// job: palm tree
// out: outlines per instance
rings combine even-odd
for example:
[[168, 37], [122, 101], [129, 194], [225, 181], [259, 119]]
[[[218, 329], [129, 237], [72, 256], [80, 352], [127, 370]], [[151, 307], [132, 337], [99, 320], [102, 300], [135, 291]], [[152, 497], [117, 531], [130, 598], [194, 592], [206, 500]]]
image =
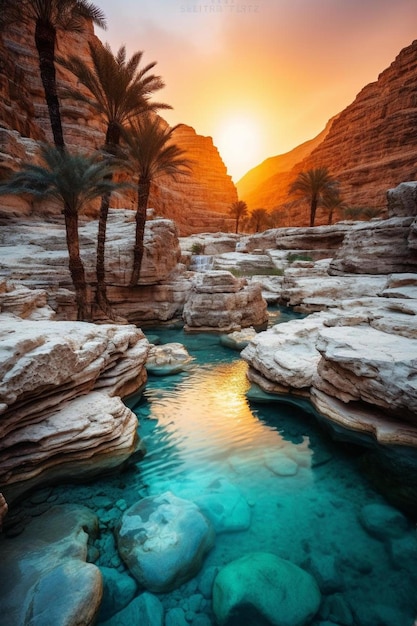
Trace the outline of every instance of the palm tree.
[[322, 203], [322, 207], [327, 211], [328, 215], [328, 224], [330, 225], [332, 224], [334, 212], [337, 211], [344, 212], [346, 205], [340, 195], [338, 190], [336, 190], [335, 193], [327, 195], [328, 196], [323, 197]]
[[43, 145], [41, 149], [42, 164], [38, 165], [27, 163], [7, 181], [0, 186], [0, 194], [7, 194], [28, 195], [33, 197], [52, 198], [58, 201], [62, 205], [66, 231], [66, 240], [69, 257], [69, 268], [75, 291], [77, 307], [77, 320], [90, 320], [90, 312], [88, 302], [84, 267], [80, 255], [78, 228], [78, 216], [86, 203], [94, 199], [121, 187], [124, 183], [115, 183], [109, 177], [115, 166], [97, 156], [89, 156], [79, 153], [72, 154], [55, 147]]
[[[150, 73], [157, 63], [155, 61], [139, 69], [143, 52], [135, 52], [130, 59], [126, 59], [126, 46], [121, 46], [117, 53], [113, 54], [109, 45], [93, 44], [89, 43], [92, 66], [74, 55], [66, 59], [58, 58], [59, 63], [71, 71], [90, 93], [83, 93], [76, 89], [65, 90], [75, 99], [88, 103], [104, 121], [107, 127], [104, 150], [111, 154], [115, 154], [120, 143], [122, 129], [130, 119], [147, 111], [171, 108], [169, 105], [149, 102], [150, 95], [165, 86], [160, 77]], [[96, 265], [97, 284], [96, 295], [96, 302], [109, 318], [114, 318], [114, 314], [108, 301], [105, 279], [104, 257], [107, 221], [111, 195], [107, 194], [102, 199], [99, 216]]]
[[139, 279], [143, 253], [144, 232], [151, 185], [154, 180], [163, 175], [167, 175], [175, 179], [179, 174], [188, 175], [191, 168], [191, 161], [185, 157], [185, 151], [179, 148], [173, 141], [173, 135], [178, 126], [172, 127], [166, 126], [158, 116], [146, 113], [131, 121], [130, 128], [125, 131], [124, 135], [128, 148], [129, 154], [138, 177], [135, 239], [133, 259], [133, 267], [130, 282], [130, 286], [135, 286]]
[[48, 109], [55, 146], [63, 150], [65, 148], [57, 89], [55, 66], [55, 52], [57, 36], [57, 29], [76, 32], [82, 31], [85, 25], [85, 20], [89, 19], [102, 28], [106, 27], [105, 17], [102, 11], [92, 3], [85, 0], [22, 0], [18, 2], [14, 0], [0, 0], [0, 29], [11, 23], [35, 23], [35, 44], [38, 52], [40, 73]]
[[330, 174], [327, 167], [320, 167], [314, 169], [300, 172], [289, 188], [289, 193], [308, 200], [310, 203], [310, 219], [309, 226], [314, 226], [316, 211], [319, 203], [328, 196], [334, 194], [338, 187], [338, 183]]
[[248, 212], [248, 208], [246, 202], [240, 200], [233, 203], [229, 210], [229, 214], [236, 220], [236, 224], [235, 233], [238, 233], [239, 222], [241, 218], [247, 216]]
[[257, 208], [252, 211], [250, 219], [250, 225], [254, 230], [257, 233], [264, 229], [268, 225], [269, 219], [268, 211], [264, 208]]

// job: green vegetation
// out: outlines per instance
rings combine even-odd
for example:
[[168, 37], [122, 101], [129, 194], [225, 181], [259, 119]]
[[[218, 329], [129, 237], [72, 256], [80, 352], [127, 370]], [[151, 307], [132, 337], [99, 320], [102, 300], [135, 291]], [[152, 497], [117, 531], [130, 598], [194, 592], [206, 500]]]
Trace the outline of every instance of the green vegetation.
[[191, 253], [194, 255], [199, 255], [204, 254], [204, 246], [203, 244], [199, 242], [195, 242], [194, 244], [193, 242], [191, 249]]
[[249, 270], [244, 270], [236, 268], [228, 269], [228, 271], [238, 278], [245, 277], [250, 277], [259, 275], [260, 276], [281, 276], [284, 274], [284, 270], [276, 268], [270, 269], [264, 268]]
[[312, 257], [306, 254], [301, 254], [292, 253], [288, 254], [287, 259], [288, 263], [292, 263], [295, 261], [302, 261], [311, 262], [313, 261]]

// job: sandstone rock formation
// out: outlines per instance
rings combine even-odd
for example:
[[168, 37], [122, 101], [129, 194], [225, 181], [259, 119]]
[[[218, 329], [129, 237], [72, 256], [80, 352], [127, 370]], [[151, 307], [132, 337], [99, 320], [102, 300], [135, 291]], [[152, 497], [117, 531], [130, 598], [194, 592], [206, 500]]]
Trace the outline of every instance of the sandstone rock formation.
[[[288, 187], [299, 171], [310, 169], [314, 167], [327, 166], [334, 177], [340, 181], [343, 199], [351, 206], [385, 208], [385, 195], [388, 187], [393, 187], [406, 180], [415, 178], [416, 148], [414, 138], [414, 130], [417, 110], [414, 95], [416, 90], [417, 40], [402, 50], [390, 66], [379, 75], [378, 80], [364, 87], [350, 105], [329, 122], [330, 127], [320, 143], [310, 153], [284, 172], [279, 169], [258, 187], [246, 188], [245, 179], [237, 184], [239, 197], [244, 200], [249, 197], [252, 208], [260, 206], [270, 209], [278, 206], [282, 209], [283, 225], [306, 225], [309, 207], [298, 202], [293, 204], [293, 198], [288, 197]], [[316, 223], [325, 223], [326, 215], [319, 209]], [[257, 170], [262, 172], [261, 165]]]
[[1, 437], [0, 483], [4, 494], [9, 503], [22, 493], [35, 486], [74, 476], [92, 476], [121, 465], [140, 447], [136, 432], [137, 418], [122, 402], [118, 396], [125, 396], [138, 390], [146, 380], [145, 362], [149, 345], [141, 331], [133, 326], [97, 325], [77, 322], [41, 321], [24, 320], [17, 317], [1, 316], [0, 345], [2, 354], [0, 395]]
[[196, 275], [192, 282], [191, 292], [184, 306], [183, 315], [185, 323], [185, 330], [204, 331], [232, 332], [250, 326], [260, 327], [267, 324], [267, 306], [262, 297], [260, 286], [256, 284], [248, 285], [245, 280], [235, 278], [231, 273], [226, 271], [215, 270], [205, 273]]
[[[1, 50], [4, 61], [0, 70], [0, 92], [2, 96], [0, 107], [0, 174], [4, 176], [18, 168], [20, 163], [33, 158], [37, 141], [52, 140], [49, 119], [39, 72], [37, 52], [34, 43], [33, 26], [21, 24], [10, 26], [2, 33]], [[156, 179], [151, 190], [150, 204], [158, 214], [174, 219], [183, 234], [205, 231], [232, 230], [233, 222], [227, 214], [230, 206], [237, 198], [236, 189], [211, 138], [198, 135], [190, 126], [180, 125], [175, 132], [175, 141], [194, 163], [190, 177], [180, 177], [176, 183], [167, 178]], [[64, 91], [69, 87], [85, 90], [70, 72], [57, 65], [57, 75], [65, 141], [69, 149], [87, 148], [93, 150], [101, 147], [104, 143], [106, 127], [103, 119], [99, 118], [87, 104], [72, 100]], [[77, 33], [57, 32], [59, 56], [65, 57], [75, 52], [88, 63], [89, 57], [88, 42], [100, 43], [94, 32], [92, 24], [86, 22], [84, 32]], [[17, 198], [3, 198], [0, 210], [19, 214], [40, 211], [39, 207]], [[129, 191], [123, 197], [111, 199], [114, 207], [134, 208], [135, 196]], [[57, 212], [50, 202], [42, 211]], [[97, 203], [89, 208], [93, 213], [97, 211]]]

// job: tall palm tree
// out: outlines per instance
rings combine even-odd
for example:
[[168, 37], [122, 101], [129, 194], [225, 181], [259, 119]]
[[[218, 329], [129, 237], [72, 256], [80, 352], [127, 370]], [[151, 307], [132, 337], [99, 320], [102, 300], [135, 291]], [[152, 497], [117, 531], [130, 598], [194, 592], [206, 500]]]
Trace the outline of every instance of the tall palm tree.
[[89, 156], [79, 153], [72, 154], [55, 147], [44, 145], [40, 147], [42, 163], [38, 165], [27, 163], [7, 181], [0, 186], [0, 194], [7, 194], [28, 195], [33, 197], [52, 198], [56, 200], [62, 205], [66, 231], [66, 240], [69, 257], [69, 268], [75, 291], [77, 307], [77, 319], [82, 320], [90, 320], [90, 308], [88, 302], [84, 265], [81, 261], [78, 228], [78, 216], [86, 203], [94, 199], [121, 187], [124, 183], [115, 183], [109, 177], [115, 166], [96, 156]]
[[[143, 52], [136, 52], [127, 60], [125, 46], [121, 46], [115, 55], [108, 44], [103, 45], [89, 43], [92, 66], [78, 56], [71, 56], [67, 59], [58, 58], [59, 63], [71, 71], [87, 89], [89, 93], [82, 92], [78, 89], [70, 89], [66, 90], [73, 98], [87, 103], [94, 109], [104, 122], [107, 128], [104, 149], [108, 153], [115, 154], [120, 143], [122, 129], [131, 118], [147, 111], [172, 108], [167, 104], [149, 102], [150, 95], [165, 86], [162, 78], [150, 73], [157, 63], [150, 63], [140, 69]], [[107, 220], [111, 197], [107, 193], [102, 199], [99, 216], [96, 271], [97, 278], [96, 301], [98, 305], [110, 318], [114, 318], [114, 314], [108, 301], [106, 288], [104, 258]]]
[[229, 213], [236, 221], [235, 233], [237, 234], [239, 226], [240, 219], [248, 215], [248, 208], [246, 202], [241, 200], [235, 202], [230, 206]]
[[330, 174], [327, 167], [320, 167], [305, 171], [300, 172], [289, 188], [289, 193], [307, 199], [310, 203], [310, 226], [314, 226], [317, 208], [320, 202], [328, 196], [334, 194], [338, 187], [338, 183]]
[[172, 127], [166, 126], [158, 116], [146, 113], [131, 121], [130, 126], [123, 135], [128, 147], [129, 154], [138, 177], [136, 222], [133, 267], [130, 282], [130, 286], [135, 286], [139, 279], [143, 255], [144, 232], [151, 185], [159, 176], [167, 175], [175, 179], [179, 174], [186, 175], [190, 173], [192, 162], [185, 157], [185, 151], [179, 148], [173, 141], [173, 135], [178, 126]]
[[89, 19], [102, 28], [106, 27], [105, 17], [102, 11], [92, 3], [85, 0], [19, 0], [0, 0], [0, 28], [4, 28], [10, 23], [35, 23], [35, 44], [38, 52], [40, 73], [48, 109], [55, 146], [63, 150], [65, 148], [57, 89], [55, 65], [55, 52], [57, 36], [57, 29], [76, 32], [82, 31], [85, 25], [85, 20]]

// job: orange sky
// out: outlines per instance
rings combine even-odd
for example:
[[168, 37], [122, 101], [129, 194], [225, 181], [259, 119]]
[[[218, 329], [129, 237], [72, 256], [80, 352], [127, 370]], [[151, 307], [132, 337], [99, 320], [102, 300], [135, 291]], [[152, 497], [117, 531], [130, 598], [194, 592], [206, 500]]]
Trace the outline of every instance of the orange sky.
[[188, 0], [96, 0], [95, 4], [105, 12], [108, 22], [107, 32], [96, 29], [98, 37], [109, 42], [115, 52], [124, 42], [130, 54], [138, 50], [144, 50], [144, 63], [157, 61], [155, 72], [162, 76], [167, 86], [154, 98], [174, 106], [174, 111], [163, 111], [163, 117], [171, 124], [184, 123], [194, 127], [198, 134], [211, 136], [235, 182], [250, 169], [269, 157], [286, 152], [318, 134], [330, 118], [351, 103], [362, 87], [373, 81], [415, 37], [417, 21], [417, 0], [275, 0]]

